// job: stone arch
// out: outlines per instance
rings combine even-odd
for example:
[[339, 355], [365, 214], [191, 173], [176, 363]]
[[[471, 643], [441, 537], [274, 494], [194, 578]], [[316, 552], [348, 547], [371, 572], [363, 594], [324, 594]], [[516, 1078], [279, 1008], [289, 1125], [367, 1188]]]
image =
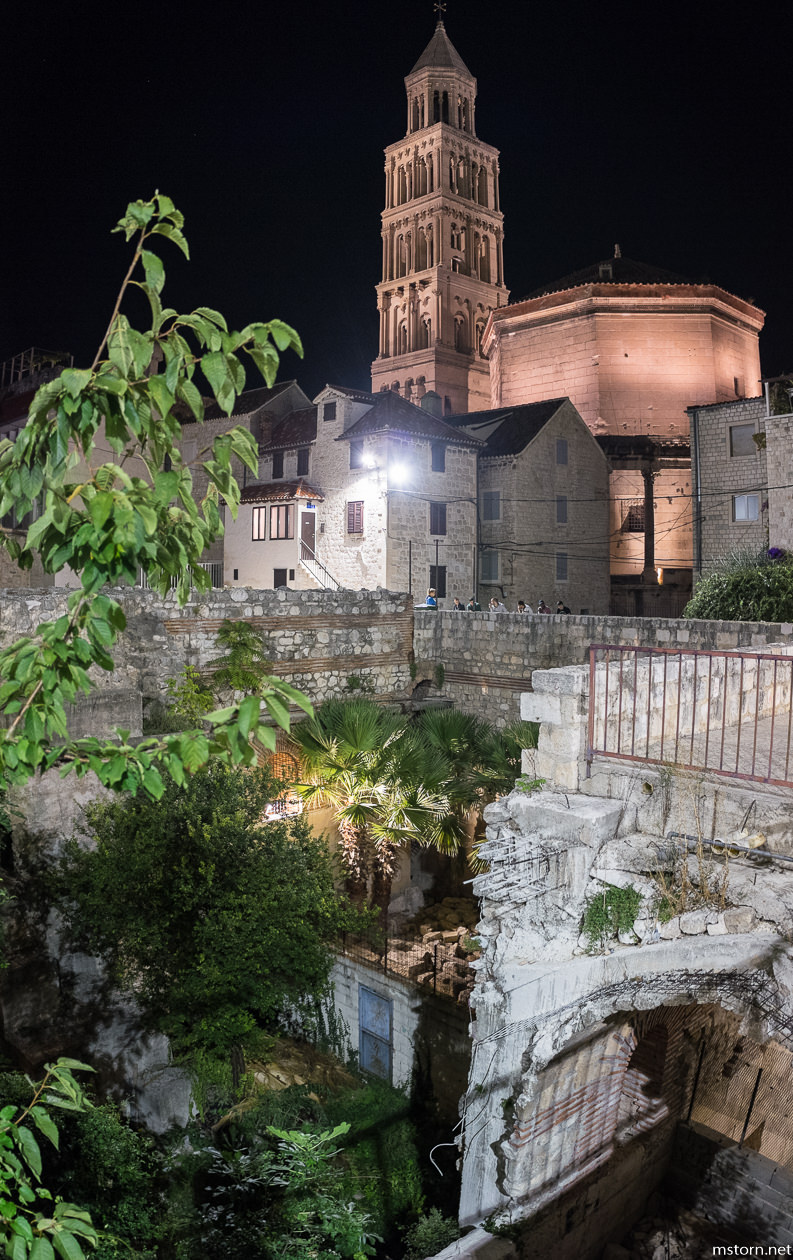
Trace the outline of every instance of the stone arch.
[[485, 165], [481, 165], [478, 172], [477, 191], [477, 199], [479, 204], [485, 207], [488, 207], [487, 170]]
[[425, 270], [428, 265], [428, 249], [426, 233], [424, 228], [419, 228], [417, 232], [416, 245], [415, 270]]

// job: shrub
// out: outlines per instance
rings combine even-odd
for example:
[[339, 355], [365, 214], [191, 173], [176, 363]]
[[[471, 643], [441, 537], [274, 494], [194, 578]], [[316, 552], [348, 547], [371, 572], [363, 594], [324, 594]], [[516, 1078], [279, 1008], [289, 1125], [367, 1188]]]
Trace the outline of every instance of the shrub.
[[618, 887], [607, 884], [602, 892], [587, 903], [582, 922], [582, 933], [588, 938], [588, 949], [603, 948], [608, 941], [622, 932], [630, 931], [637, 917], [643, 896], [633, 887]]
[[763, 621], [772, 622], [793, 621], [793, 557], [781, 549], [775, 547], [759, 553], [753, 552], [735, 553], [723, 561], [718, 569], [700, 582], [684, 611], [685, 618], [742, 621]]
[[405, 1236], [405, 1260], [426, 1260], [460, 1237], [460, 1228], [453, 1218], [443, 1216], [437, 1208], [433, 1208], [426, 1214], [422, 1214], [418, 1221], [407, 1230]]

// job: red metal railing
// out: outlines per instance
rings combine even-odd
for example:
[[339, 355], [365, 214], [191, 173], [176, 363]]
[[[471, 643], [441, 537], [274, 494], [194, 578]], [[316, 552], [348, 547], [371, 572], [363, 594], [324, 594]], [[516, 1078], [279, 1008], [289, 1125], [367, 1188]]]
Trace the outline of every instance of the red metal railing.
[[595, 756], [661, 764], [785, 786], [793, 785], [791, 758], [791, 720], [793, 716], [793, 656], [767, 653], [670, 649], [600, 644], [590, 646], [587, 778]]

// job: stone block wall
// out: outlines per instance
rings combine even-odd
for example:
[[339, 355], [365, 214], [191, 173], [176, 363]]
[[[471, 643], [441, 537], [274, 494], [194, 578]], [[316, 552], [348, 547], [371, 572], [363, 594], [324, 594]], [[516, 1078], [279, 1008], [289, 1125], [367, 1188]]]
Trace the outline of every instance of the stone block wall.
[[679, 1126], [667, 1177], [663, 1189], [691, 1211], [729, 1229], [734, 1230], [748, 1242], [761, 1246], [789, 1249], [776, 1254], [793, 1254], [793, 1173], [756, 1151], [738, 1146], [718, 1133], [696, 1123]]
[[[699, 517], [700, 542], [695, 528], [694, 561], [695, 579], [711, 572], [721, 559], [735, 550], [752, 549], [759, 551], [768, 545], [769, 515], [762, 508], [766, 500], [769, 475], [765, 450], [755, 444], [748, 455], [731, 455], [730, 428], [735, 425], [752, 424], [758, 433], [764, 432], [765, 399], [758, 397], [735, 402], [699, 407], [691, 417], [691, 447], [698, 487], [695, 491], [694, 515]], [[759, 493], [761, 510], [757, 521], [734, 521], [733, 516], [733, 495], [753, 492]], [[701, 551], [701, 569], [697, 565]]]
[[765, 423], [767, 447], [765, 452], [767, 475], [769, 545], [793, 549], [793, 415], [770, 417]]
[[[144, 708], [154, 700], [164, 701], [166, 680], [177, 676], [186, 664], [205, 670], [218, 653], [216, 633], [225, 618], [244, 619], [261, 634], [273, 671], [317, 701], [349, 693], [348, 678], [354, 674], [372, 686], [376, 694], [390, 696], [402, 694], [409, 685], [413, 613], [408, 596], [381, 591], [297, 591], [284, 589], [260, 591], [242, 588], [196, 592], [182, 608], [171, 594], [164, 600], [153, 592], [137, 588], [114, 591], [127, 617], [127, 628], [115, 653], [116, 672], [97, 677], [97, 691], [84, 704], [108, 706], [97, 698], [111, 692], [128, 711], [103, 719], [103, 725], [134, 725], [134, 709], [129, 696], [142, 697]], [[4, 645], [33, 630], [40, 621], [54, 619], [65, 610], [67, 592], [55, 589], [30, 592], [5, 592], [0, 609], [0, 640]]]
[[707, 650], [763, 649], [771, 644], [793, 643], [793, 624], [739, 623], [603, 616], [529, 616], [517, 614], [467, 613], [415, 610], [414, 647], [418, 678], [431, 680], [438, 664], [445, 670], [442, 694], [458, 707], [501, 725], [520, 717], [520, 693], [532, 689], [535, 671], [588, 663], [590, 645], [594, 643], [656, 647], [679, 647]]

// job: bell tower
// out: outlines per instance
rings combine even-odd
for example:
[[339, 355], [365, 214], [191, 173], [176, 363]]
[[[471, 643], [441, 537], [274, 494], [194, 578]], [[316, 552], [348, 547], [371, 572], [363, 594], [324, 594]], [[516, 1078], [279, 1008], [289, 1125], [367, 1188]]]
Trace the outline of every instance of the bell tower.
[[377, 288], [380, 329], [379, 354], [372, 366], [372, 391], [393, 389], [417, 404], [427, 391], [440, 395], [440, 409], [447, 414], [490, 408], [489, 365], [481, 350], [484, 329], [492, 309], [506, 304], [509, 296], [503, 280], [503, 217], [500, 210], [498, 151], [475, 137], [476, 82], [447, 36], [439, 4], [439, 18], [432, 39], [405, 80], [407, 95], [407, 126], [405, 138], [385, 149], [385, 207], [382, 217], [383, 262], [382, 279]]

